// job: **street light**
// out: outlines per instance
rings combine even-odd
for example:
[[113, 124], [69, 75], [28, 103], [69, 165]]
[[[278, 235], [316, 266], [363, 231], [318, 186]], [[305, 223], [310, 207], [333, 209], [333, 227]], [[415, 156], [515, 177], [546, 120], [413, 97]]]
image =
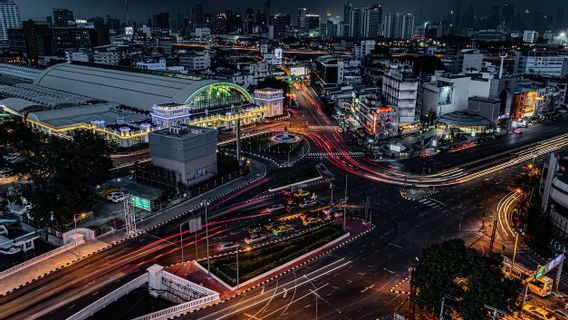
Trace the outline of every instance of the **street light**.
[[335, 185], [334, 184], [330, 182], [329, 184], [330, 194], [330, 205], [333, 204], [333, 200], [334, 190]]
[[205, 199], [201, 200], [201, 205], [204, 206], [205, 213], [205, 217], [206, 237], [206, 248], [207, 262], [208, 276], [210, 276], [210, 263], [209, 246], [208, 227], [208, 205], [210, 204], [209, 200]]
[[74, 222], [75, 246], [76, 246], [78, 250], [78, 254], [79, 258], [81, 256], [80, 252], [80, 248], [77, 243], [77, 216], [78, 216], [82, 219], [86, 218], [86, 214], [87, 213], [83, 212], [79, 214], [74, 214], [73, 217]]
[[236, 246], [236, 274], [237, 290], [240, 288], [239, 285], [239, 262], [238, 258], [239, 250], [240, 245], [238, 243]]
[[[189, 227], [189, 222], [192, 220], [188, 220], [181, 223], [179, 229], [180, 227], [180, 244], [181, 258], [181, 262], [185, 261], [184, 260], [184, 256], [183, 239], [182, 226], [187, 223]], [[193, 213], [193, 210], [191, 210], [191, 213]], [[196, 246], [197, 244], [197, 238], [196, 240]], [[196, 261], [197, 259], [197, 254], [196, 255]], [[197, 230], [196, 232], [196, 237], [197, 235]], [[196, 252], [197, 253], [197, 249]]]
[[524, 237], [524, 231], [520, 228], [513, 228], [512, 230], [515, 235], [515, 242], [513, 255], [512, 260], [511, 268], [511, 272], [514, 272], [514, 266], [516, 255], [518, 242], [519, 234], [522, 234]]

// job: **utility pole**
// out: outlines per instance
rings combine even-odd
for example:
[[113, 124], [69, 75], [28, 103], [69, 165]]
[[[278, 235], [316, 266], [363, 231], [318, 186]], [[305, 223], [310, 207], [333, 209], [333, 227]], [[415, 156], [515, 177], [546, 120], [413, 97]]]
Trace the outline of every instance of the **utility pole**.
[[343, 230], [347, 229], [346, 228], [346, 221], [347, 207], [348, 189], [348, 175], [346, 175], [345, 178], [345, 192], [344, 205], [343, 224]]
[[[564, 261], [565, 257], [564, 257], [561, 262], [559, 266], [558, 266], [556, 278], [556, 287], [555, 291], [557, 295], [559, 291], [559, 285], [561, 277]], [[565, 255], [565, 247], [563, 250], [563, 255]]]
[[240, 167], [242, 163], [241, 162], [241, 146], [240, 135], [241, 137], [240, 128], [240, 117], [237, 118], [236, 129], [236, 155], [239, 166]]
[[368, 221], [368, 207], [370, 198], [368, 195], [366, 200], [365, 207], [365, 221]]
[[330, 205], [333, 204], [333, 195], [334, 195], [333, 193], [335, 185], [334, 184], [330, 182], [329, 186], [330, 192]]
[[442, 298], [441, 304], [441, 308], [439, 316], [439, 320], [443, 320], [444, 314], [445, 297], [444, 295]]
[[239, 289], [239, 258], [238, 260], [239, 254], [239, 245], [237, 245], [236, 248], [236, 274], [237, 290]]
[[206, 248], [207, 262], [208, 276], [210, 276], [210, 263], [209, 244], [209, 238], [208, 227], [209, 229], [208, 222], [208, 205], [210, 204], [208, 200], [202, 200], [202, 205], [204, 205], [205, 215], [206, 238]]
[[493, 226], [490, 243], [488, 251], [488, 255], [491, 255], [493, 252], [493, 248], [496, 234], [497, 224], [497, 216], [495, 213], [494, 217]]
[[414, 320], [415, 318], [415, 303], [414, 299], [416, 295], [416, 288], [413, 284], [414, 275], [415, 275], [416, 266], [414, 264], [410, 269], [410, 286], [409, 307], [409, 320]]

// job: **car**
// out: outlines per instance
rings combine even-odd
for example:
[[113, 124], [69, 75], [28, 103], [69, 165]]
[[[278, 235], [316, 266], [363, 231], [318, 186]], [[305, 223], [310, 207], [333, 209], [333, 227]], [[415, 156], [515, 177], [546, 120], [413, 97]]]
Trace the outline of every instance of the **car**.
[[523, 311], [531, 317], [535, 319], [542, 320], [556, 320], [556, 317], [553, 315], [548, 311], [542, 308], [529, 304], [525, 304], [523, 307]]
[[219, 252], [227, 251], [235, 249], [239, 247], [239, 244], [234, 242], [222, 242], [214, 245], [215, 246], [215, 250]]
[[522, 134], [523, 132], [521, 128], [518, 128], [514, 130], [514, 133], [517, 134]]
[[127, 197], [124, 192], [113, 192], [108, 195], [107, 194], [107, 199], [115, 203], [118, 203], [124, 201], [126, 198]]
[[303, 219], [303, 224], [306, 226], [308, 226], [312, 224], [318, 223], [322, 221], [322, 219], [318, 217], [309, 217], [305, 219]]
[[280, 204], [277, 204], [270, 207], [266, 208], [262, 210], [262, 213], [272, 213], [281, 210], [285, 209], [285, 206]]
[[244, 239], [245, 243], [250, 244], [248, 245], [252, 244], [263, 241], [263, 240], [267, 239], [266, 235], [260, 234], [251, 234], [249, 237]]
[[317, 205], [317, 201], [313, 200], [307, 200], [309, 201], [304, 201], [306, 202], [299, 204], [300, 208], [310, 208], [316, 205]]
[[557, 309], [552, 312], [552, 314], [557, 318], [555, 319], [564, 320], [568, 320], [568, 313], [567, 313], [564, 311]]
[[272, 233], [276, 236], [286, 233], [293, 232], [294, 230], [294, 228], [292, 226], [288, 225], [281, 225], [274, 228], [272, 228]]
[[311, 192], [310, 192], [306, 190], [300, 190], [295, 193], [294, 194], [295, 197], [300, 198], [300, 197], [302, 198], [307, 197], [311, 195]]

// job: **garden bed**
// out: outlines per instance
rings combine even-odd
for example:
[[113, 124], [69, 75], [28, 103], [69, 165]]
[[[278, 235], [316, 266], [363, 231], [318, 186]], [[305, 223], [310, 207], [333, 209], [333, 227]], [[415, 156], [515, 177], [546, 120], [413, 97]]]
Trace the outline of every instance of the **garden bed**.
[[[239, 254], [239, 281], [241, 284], [251, 279], [299, 257], [309, 252], [319, 248], [345, 234], [339, 227], [328, 225], [297, 237], [271, 245], [245, 252]], [[233, 287], [237, 285], [236, 278], [236, 259], [235, 254], [211, 260], [211, 272], [227, 284]]]

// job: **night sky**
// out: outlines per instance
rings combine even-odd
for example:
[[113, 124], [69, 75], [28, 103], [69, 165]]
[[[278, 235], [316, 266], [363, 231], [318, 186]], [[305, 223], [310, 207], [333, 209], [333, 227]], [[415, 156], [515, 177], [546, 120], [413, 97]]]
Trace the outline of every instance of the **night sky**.
[[[57, 7], [67, 8], [73, 10], [76, 18], [87, 18], [95, 16], [105, 16], [109, 14], [124, 21], [125, 13], [124, 0], [14, 0], [20, 5], [23, 19], [45, 20], [46, 15], [51, 15], [52, 8]], [[174, 13], [174, 17], [179, 13], [185, 16], [191, 16], [191, 7], [196, 3], [204, 3], [204, 12], [215, 12], [229, 8], [243, 12], [245, 7], [262, 8], [264, 0], [218, 0], [214, 1], [164, 0], [129, 0], [130, 13], [131, 19], [142, 20], [148, 19], [152, 13], [163, 11]], [[446, 19], [451, 0], [390, 0], [376, 1], [351, 0], [353, 6], [358, 6], [362, 3], [365, 7], [376, 2], [382, 4], [384, 12], [407, 11], [414, 13], [417, 18], [428, 19]], [[462, 13], [469, 4], [474, 3], [476, 15], [488, 15], [490, 6], [505, 3], [513, 3], [518, 8], [529, 9], [533, 10], [538, 8], [553, 17], [557, 8], [564, 8], [568, 14], [568, 0], [511, 0], [507, 1], [483, 0], [470, 1], [462, 0]], [[272, 13], [280, 12], [287, 13], [292, 12], [294, 17], [298, 7], [308, 7], [309, 12], [324, 14], [329, 12], [333, 15], [342, 15], [344, 0], [271, 0]], [[566, 15], [564, 21], [568, 20]]]

